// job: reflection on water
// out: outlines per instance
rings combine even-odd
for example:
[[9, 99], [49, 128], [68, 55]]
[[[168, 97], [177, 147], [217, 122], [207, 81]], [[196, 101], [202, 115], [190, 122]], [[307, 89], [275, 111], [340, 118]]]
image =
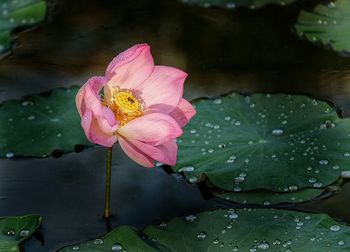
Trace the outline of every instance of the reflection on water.
[[[302, 5], [295, 4], [282, 8], [273, 6], [254, 11], [209, 9], [183, 5], [180, 1], [170, 0], [99, 1], [97, 0], [83, 1], [56, 1], [59, 8], [57, 15], [35, 30], [20, 35], [14, 53], [0, 62], [0, 101], [49, 90], [53, 87], [62, 86], [81, 85], [90, 75], [102, 75], [107, 64], [115, 54], [136, 43], [145, 42], [150, 43], [156, 63], [175, 66], [186, 70], [190, 75], [186, 85], [185, 96], [191, 99], [204, 96], [215, 96], [235, 90], [241, 92], [274, 92], [300, 93], [331, 100], [344, 110], [346, 115], [350, 115], [350, 58], [340, 57], [331, 50], [323, 50], [305, 41], [300, 41], [293, 33], [293, 23]], [[102, 205], [104, 153], [100, 148], [88, 150], [80, 154], [70, 154], [58, 159], [34, 160], [0, 160], [0, 215], [39, 213], [44, 215], [45, 247], [38, 248], [38, 244], [31, 240], [28, 252], [48, 251], [63, 243], [95, 237], [104, 232], [104, 225], [98, 216]], [[118, 210], [113, 225], [125, 223], [140, 226], [146, 225], [159, 218], [212, 207], [217, 203], [203, 201], [197, 191], [177, 182], [159, 170], [144, 170], [123, 159], [120, 162], [117, 155], [114, 176], [114, 206]], [[321, 210], [350, 223], [350, 218], [345, 199], [350, 193], [348, 184], [341, 194], [310, 207]]]

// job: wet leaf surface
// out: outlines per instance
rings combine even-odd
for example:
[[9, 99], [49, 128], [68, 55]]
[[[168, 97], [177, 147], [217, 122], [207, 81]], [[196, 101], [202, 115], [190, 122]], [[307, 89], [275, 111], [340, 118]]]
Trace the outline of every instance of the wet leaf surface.
[[46, 2], [43, 0], [22, 0], [18, 1], [8, 0], [3, 0], [0, 4], [0, 54], [2, 54], [10, 49], [11, 45], [11, 38], [12, 32], [16, 29], [20, 27], [25, 28], [35, 25], [42, 21], [45, 17], [46, 11]]
[[5, 217], [0, 217], [0, 251], [5, 252], [14, 251], [12, 252], [20, 251], [19, 244], [23, 242], [23, 241], [31, 236], [39, 227], [42, 219], [39, 215], [25, 215], [27, 216]]
[[333, 251], [348, 251], [350, 247], [349, 239], [350, 235], [350, 227], [337, 222], [324, 214], [314, 214], [272, 209], [241, 209], [237, 210], [229, 209], [188, 215], [184, 217], [178, 217], [167, 222], [163, 222], [158, 225], [148, 226], [141, 233], [137, 233], [133, 228], [125, 226], [119, 227], [105, 236], [80, 244], [76, 244], [66, 248], [61, 251], [120, 251], [182, 251], [186, 252], [197, 251], [259, 251], [263, 250], [274, 251], [307, 251], [318, 252], [330, 247]]
[[[311, 7], [303, 4], [293, 4], [283, 7], [272, 5], [252, 11], [227, 11], [222, 9], [191, 7], [178, 1], [163, 0], [109, 1], [90, 0], [85, 2], [60, 0], [55, 17], [30, 33], [19, 33], [15, 52], [1, 61], [0, 68], [0, 100], [19, 99], [26, 95], [47, 91], [57, 87], [69, 87], [73, 85], [82, 85], [90, 76], [103, 74], [107, 64], [117, 53], [136, 43], [147, 42], [151, 44], [156, 64], [170, 65], [183, 69], [190, 74], [186, 83], [185, 97], [191, 99], [206, 96], [213, 97], [236, 90], [243, 92], [269, 92], [302, 93], [334, 101], [348, 115], [350, 110], [349, 58], [339, 57], [331, 51], [320, 50], [309, 43], [302, 43], [287, 27], [293, 26], [300, 9]], [[92, 148], [78, 154], [70, 153], [58, 158], [0, 160], [0, 215], [39, 213], [44, 216], [44, 233], [45, 243], [42, 247], [32, 239], [26, 242], [26, 252], [43, 252], [52, 251], [66, 245], [84, 241], [106, 233], [105, 225], [101, 218], [103, 202], [105, 151], [99, 148]], [[113, 178], [112, 227], [127, 224], [141, 228], [158, 220], [219, 207], [216, 202], [203, 200], [199, 191], [188, 185], [172, 178], [158, 169], [146, 170], [134, 164], [117, 151], [113, 171]], [[325, 212], [350, 223], [348, 200], [350, 188], [348, 183], [342, 193], [321, 202], [308, 203], [304, 208]]]
[[299, 16], [296, 26], [296, 30], [300, 36], [305, 36], [310, 42], [319, 42], [325, 45], [330, 45], [332, 49], [345, 55], [350, 55], [350, 35], [348, 31], [350, 24], [350, 2], [346, 0], [338, 0], [336, 1], [331, 1], [327, 4], [319, 4], [311, 11], [302, 11]]
[[75, 106], [75, 98], [78, 87], [64, 89], [64, 88], [55, 89], [46, 94], [29, 96], [20, 101], [11, 100], [0, 105], [0, 157], [9, 158], [16, 156], [46, 157], [54, 152], [69, 152], [74, 150], [76, 145], [93, 145], [87, 140], [80, 124], [80, 118]]
[[255, 94], [248, 96], [233, 93], [217, 99], [201, 99], [194, 103], [196, 107], [197, 114], [186, 127], [183, 135], [178, 141], [179, 146], [178, 161], [174, 171], [182, 172], [191, 183], [196, 183], [207, 178], [213, 185], [224, 190], [236, 192], [263, 189], [279, 192], [295, 191], [306, 187], [322, 188], [331, 184], [340, 177], [349, 177], [350, 153], [350, 119], [340, 119], [335, 108], [327, 103], [304, 96], [277, 94]]

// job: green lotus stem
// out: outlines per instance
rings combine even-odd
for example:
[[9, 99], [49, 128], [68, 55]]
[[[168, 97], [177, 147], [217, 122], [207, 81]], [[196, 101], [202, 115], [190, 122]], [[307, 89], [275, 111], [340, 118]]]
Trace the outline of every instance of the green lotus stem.
[[104, 214], [104, 218], [108, 219], [110, 216], [110, 200], [111, 182], [111, 174], [112, 156], [112, 148], [114, 147], [111, 147], [107, 148], [107, 154], [106, 171], [105, 190], [105, 203]]

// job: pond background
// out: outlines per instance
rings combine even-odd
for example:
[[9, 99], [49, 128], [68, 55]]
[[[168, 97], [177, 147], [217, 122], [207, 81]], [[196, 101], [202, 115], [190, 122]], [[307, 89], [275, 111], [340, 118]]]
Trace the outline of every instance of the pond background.
[[[293, 26], [300, 10], [314, 6], [317, 1], [306, 1], [282, 7], [269, 6], [254, 11], [243, 9], [227, 10], [189, 6], [174, 0], [146, 0], [120, 1], [112, 0], [64, 1], [49, 1], [48, 18], [38, 28], [18, 35], [13, 53], [0, 61], [0, 102], [10, 99], [19, 99], [23, 96], [47, 91], [55, 87], [81, 85], [92, 75], [102, 75], [108, 63], [116, 54], [137, 43], [148, 42], [151, 46], [155, 63], [179, 67], [190, 74], [185, 86], [185, 98], [192, 99], [207, 96], [213, 97], [234, 91], [245, 93], [263, 92], [276, 93], [305, 94], [335, 103], [345, 116], [350, 115], [350, 58], [341, 57], [331, 50], [324, 50], [298, 38], [294, 33]], [[107, 232], [103, 218], [105, 150], [99, 147], [85, 149], [82, 153], [70, 153], [58, 158], [32, 159], [17, 158], [9, 160], [0, 159], [0, 216], [35, 213], [43, 216], [42, 232], [45, 240], [44, 246], [34, 237], [25, 243], [26, 252], [53, 251], [65, 245], [94, 238]], [[204, 199], [199, 190], [180, 179], [169, 175], [160, 168], [146, 169], [135, 164], [118, 147], [114, 150], [112, 196], [112, 228], [125, 223], [140, 227], [173, 217], [225, 206], [222, 201]], [[339, 194], [326, 200], [305, 204], [297, 208], [326, 212], [332, 217], [350, 224], [349, 204], [350, 188], [348, 183]]]

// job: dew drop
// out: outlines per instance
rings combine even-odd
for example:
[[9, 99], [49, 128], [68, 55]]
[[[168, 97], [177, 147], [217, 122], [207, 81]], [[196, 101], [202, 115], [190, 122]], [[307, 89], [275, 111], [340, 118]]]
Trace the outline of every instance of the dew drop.
[[257, 249], [265, 250], [269, 248], [270, 247], [268, 243], [267, 242], [264, 242], [260, 243], [257, 247], [259, 248]]
[[226, 146], [226, 144], [222, 143], [217, 146], [220, 148], [225, 148]]
[[122, 249], [122, 245], [119, 243], [115, 243], [111, 248], [112, 251], [121, 251]]
[[319, 163], [321, 165], [327, 165], [328, 164], [328, 160], [320, 160]]
[[237, 186], [233, 188], [234, 192], [239, 192], [243, 189], [242, 188]]
[[194, 183], [198, 181], [197, 177], [194, 176], [189, 178], [189, 182]]
[[215, 104], [221, 104], [222, 100], [218, 98], [219, 99], [216, 99], [212, 102]]
[[338, 225], [332, 225], [330, 228], [330, 230], [335, 232], [340, 231], [341, 227]]
[[238, 218], [238, 214], [233, 212], [231, 213], [227, 216], [231, 219], [237, 219]]
[[31, 101], [24, 101], [20, 104], [23, 106], [32, 106], [35, 104]]
[[19, 234], [21, 238], [22, 237], [27, 237], [29, 235], [30, 231], [27, 229], [22, 229]]
[[273, 129], [272, 132], [272, 134], [278, 136], [283, 134], [283, 130], [281, 129]]
[[13, 157], [14, 157], [15, 154], [13, 152], [9, 152], [7, 153], [6, 154], [6, 158], [10, 158], [9, 159]]
[[341, 239], [338, 243], [338, 245], [342, 246], [343, 245], [346, 243], [342, 240]]
[[98, 245], [104, 244], [102, 243], [104, 242], [103, 239], [99, 238], [95, 239], [93, 242], [93, 244]]
[[194, 171], [194, 167], [192, 166], [186, 166], [181, 168], [177, 171], [180, 172], [190, 172]]
[[185, 217], [185, 220], [188, 222], [194, 222], [197, 218], [197, 216], [195, 215], [189, 215]]
[[313, 184], [313, 187], [316, 188], [320, 188], [324, 185], [320, 182], [317, 182]]
[[350, 170], [346, 170], [341, 172], [341, 177], [344, 178], [350, 178]]
[[34, 120], [35, 118], [35, 116], [33, 115], [31, 115], [26, 118], [29, 120]]
[[15, 236], [16, 234], [15, 230], [13, 229], [11, 229], [7, 231], [6, 234], [6, 235], [11, 236]]
[[309, 181], [309, 183], [315, 183], [316, 182], [316, 178], [310, 178]]
[[199, 232], [201, 233], [197, 234], [197, 238], [200, 240], [202, 240], [206, 238], [206, 233], [204, 232]]
[[74, 245], [72, 248], [72, 250], [79, 250], [80, 248], [80, 246], [78, 245]]

